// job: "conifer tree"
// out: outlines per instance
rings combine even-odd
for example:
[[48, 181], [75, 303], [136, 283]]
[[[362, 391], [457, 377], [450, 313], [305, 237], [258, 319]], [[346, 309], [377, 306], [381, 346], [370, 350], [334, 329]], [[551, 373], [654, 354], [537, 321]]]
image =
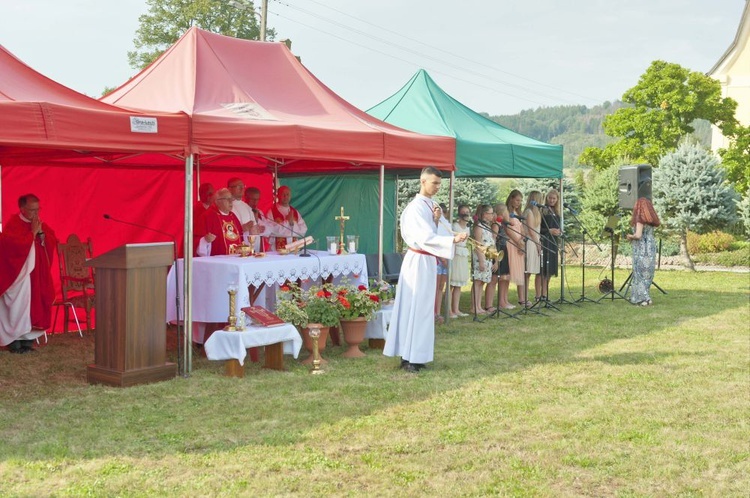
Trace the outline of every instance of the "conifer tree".
[[699, 145], [685, 141], [680, 144], [676, 151], [667, 154], [660, 159], [659, 168], [654, 171], [652, 187], [654, 204], [664, 227], [677, 233], [680, 238], [680, 252], [688, 268], [694, 271], [694, 266], [687, 249], [687, 234], [688, 230], [698, 233], [704, 233], [710, 230], [722, 228], [736, 220], [736, 203], [737, 195], [731, 185], [726, 180], [726, 172], [720, 165], [716, 156]]

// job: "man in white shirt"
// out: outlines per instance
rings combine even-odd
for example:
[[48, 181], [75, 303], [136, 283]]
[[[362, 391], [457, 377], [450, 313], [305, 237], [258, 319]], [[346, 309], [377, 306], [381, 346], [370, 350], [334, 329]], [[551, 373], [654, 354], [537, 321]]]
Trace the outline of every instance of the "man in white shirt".
[[400, 218], [400, 229], [402, 237], [408, 248], [401, 268], [390, 325], [383, 353], [387, 356], [398, 356], [402, 358], [401, 367], [409, 372], [416, 373], [434, 359], [434, 310], [436, 291], [438, 258], [452, 259], [454, 254], [454, 244], [466, 239], [467, 233], [454, 234], [440, 222], [442, 213], [438, 204], [431, 200], [441, 186], [441, 173], [433, 167], [426, 167], [420, 175], [420, 191], [404, 210]]
[[245, 189], [244, 198], [245, 202], [249, 205], [255, 218], [256, 224], [254, 227], [257, 234], [255, 239], [254, 250], [257, 252], [264, 252], [270, 249], [269, 243], [267, 238], [271, 235], [271, 223], [262, 212], [257, 208], [260, 200], [260, 190], [255, 187], [249, 187]]
[[245, 187], [243, 182], [240, 178], [234, 177], [228, 180], [227, 186], [233, 198], [232, 207], [232, 212], [236, 215], [240, 222], [243, 234], [243, 242], [249, 245], [248, 236], [253, 233], [253, 227], [257, 223], [252, 209], [243, 199], [243, 195]]

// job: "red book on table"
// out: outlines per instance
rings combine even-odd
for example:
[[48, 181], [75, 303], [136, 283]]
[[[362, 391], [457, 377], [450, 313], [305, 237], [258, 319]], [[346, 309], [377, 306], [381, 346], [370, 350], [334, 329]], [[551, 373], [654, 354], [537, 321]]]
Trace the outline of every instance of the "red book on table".
[[251, 306], [240, 309], [252, 320], [255, 325], [270, 327], [283, 325], [286, 323], [276, 315], [272, 313], [268, 310], [260, 306]]

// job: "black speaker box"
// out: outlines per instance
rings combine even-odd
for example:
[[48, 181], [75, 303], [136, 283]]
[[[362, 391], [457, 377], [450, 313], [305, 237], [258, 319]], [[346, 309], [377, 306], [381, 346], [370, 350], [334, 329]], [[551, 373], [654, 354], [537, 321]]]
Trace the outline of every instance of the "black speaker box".
[[620, 208], [625, 209], [632, 209], [636, 201], [639, 197], [644, 197], [651, 199], [652, 195], [651, 174], [652, 169], [650, 165], [642, 164], [643, 165], [623, 166], [619, 169], [618, 199]]

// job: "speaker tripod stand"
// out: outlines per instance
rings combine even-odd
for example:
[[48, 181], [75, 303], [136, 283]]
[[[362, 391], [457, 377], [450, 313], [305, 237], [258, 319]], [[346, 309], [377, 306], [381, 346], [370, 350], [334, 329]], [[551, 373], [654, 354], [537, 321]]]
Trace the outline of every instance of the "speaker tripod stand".
[[[606, 291], [597, 301], [597, 303], [609, 297], [610, 297], [613, 302], [616, 298], [626, 300], [625, 296], [619, 292], [615, 290], [615, 279], [614, 275], [616, 252], [616, 245], [615, 238], [619, 239], [619, 236], [615, 237], [614, 228], [609, 226], [605, 228], [605, 232], [609, 233], [610, 239], [611, 250], [610, 273], [611, 279], [610, 284], [611, 288]], [[618, 216], [617, 219], [614, 223], [614, 226], [620, 220]], [[608, 222], [608, 226], [613, 223]]]

